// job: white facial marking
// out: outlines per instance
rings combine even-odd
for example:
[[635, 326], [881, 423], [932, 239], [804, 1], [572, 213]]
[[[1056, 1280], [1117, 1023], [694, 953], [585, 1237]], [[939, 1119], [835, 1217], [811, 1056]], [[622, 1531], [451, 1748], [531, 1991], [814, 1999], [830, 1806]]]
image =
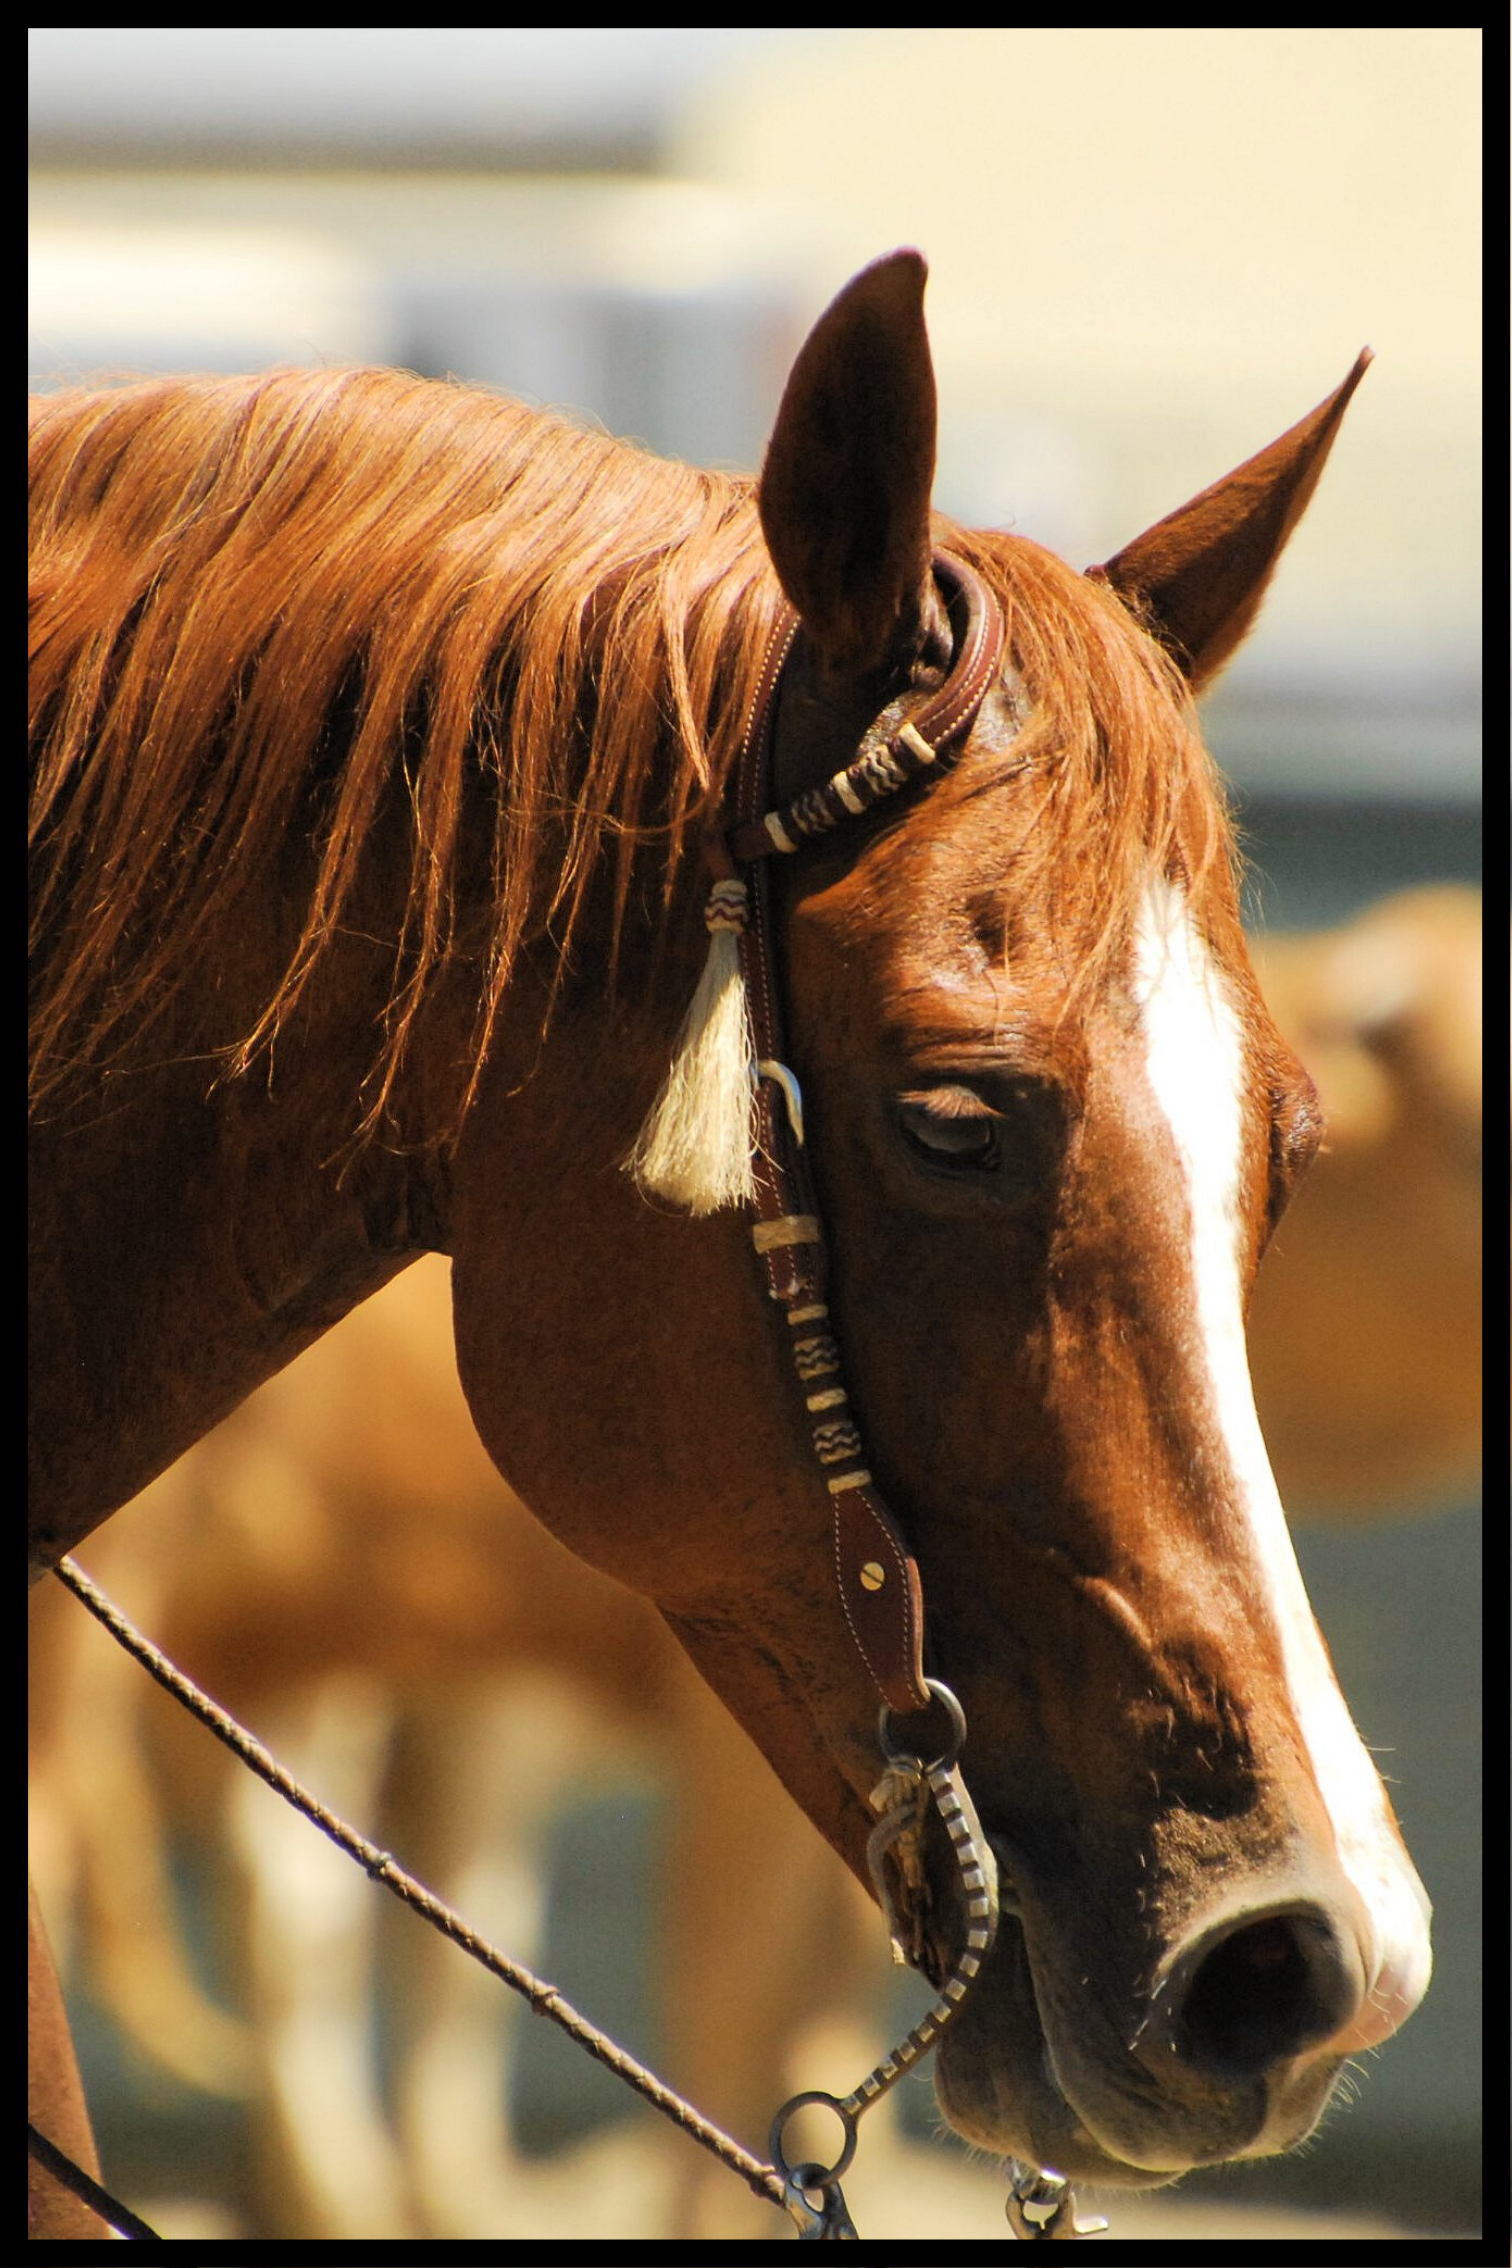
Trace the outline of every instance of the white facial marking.
[[1241, 1289], [1243, 1106], [1246, 1074], [1242, 1027], [1180, 890], [1162, 877], [1150, 885], [1136, 943], [1136, 989], [1144, 1028], [1148, 1077], [1184, 1167], [1192, 1229], [1192, 1270], [1196, 1312], [1213, 1399], [1236, 1490], [1247, 1519], [1279, 1637], [1290, 1698], [1337, 1841], [1339, 1860], [1361, 1899], [1375, 1940], [1368, 2006], [1343, 2047], [1366, 2045], [1390, 2032], [1411, 2012], [1426, 1989], [1431, 1965], [1425, 1893], [1388, 1820], [1381, 1782], [1348, 1713], [1310, 1609], [1259, 1426], [1247, 1364]]

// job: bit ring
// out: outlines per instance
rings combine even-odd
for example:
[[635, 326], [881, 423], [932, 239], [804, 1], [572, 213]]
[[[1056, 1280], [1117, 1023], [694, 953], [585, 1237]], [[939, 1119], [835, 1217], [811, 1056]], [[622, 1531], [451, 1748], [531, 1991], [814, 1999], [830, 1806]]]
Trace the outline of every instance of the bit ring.
[[912, 1748], [896, 1747], [890, 1737], [890, 1723], [896, 1713], [885, 1705], [879, 1710], [878, 1737], [883, 1756], [889, 1764], [908, 1762], [917, 1763], [926, 1774], [937, 1769], [948, 1769], [956, 1762], [965, 1739], [966, 1722], [963, 1708], [950, 1688], [937, 1679], [926, 1678], [925, 1683], [932, 1701], [938, 1701], [946, 1710], [950, 1719], [950, 1740], [946, 1748], [936, 1757], [926, 1762]]
[[[835, 2186], [848, 2169], [854, 2157], [857, 2143], [857, 2119], [838, 2098], [822, 2090], [809, 2090], [797, 2094], [781, 2107], [772, 2122], [769, 2144], [773, 2166], [786, 2184], [825, 2191]], [[834, 2111], [842, 2122], [845, 2138], [839, 2158], [828, 2170], [812, 2161], [802, 2161], [795, 2167], [788, 2164], [782, 2149], [782, 2133], [791, 2116], [809, 2104], [820, 2104]]]

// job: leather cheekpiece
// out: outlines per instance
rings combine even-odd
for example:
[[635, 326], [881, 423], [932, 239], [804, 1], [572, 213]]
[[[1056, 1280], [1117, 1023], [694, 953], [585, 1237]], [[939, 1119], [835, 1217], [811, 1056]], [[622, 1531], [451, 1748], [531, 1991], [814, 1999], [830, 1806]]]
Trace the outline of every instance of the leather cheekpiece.
[[[826, 1248], [807, 1161], [782, 1084], [764, 1076], [758, 1083], [757, 1137], [753, 1159], [757, 1213], [754, 1235], [770, 1294], [784, 1309], [817, 1460], [831, 1495], [833, 1560], [843, 1614], [868, 1673], [887, 1706], [902, 1716], [930, 1703], [923, 1665], [924, 1611], [919, 1573], [899, 1526], [872, 1480], [841, 1376], [839, 1350], [828, 1324]], [[915, 710], [884, 746], [778, 811], [767, 810], [777, 690], [802, 625], [788, 607], [768, 642], [738, 763], [734, 824], [710, 857], [718, 872], [733, 858], [746, 878], [750, 911], [738, 945], [758, 1063], [786, 1067], [767, 860], [842, 826], [894, 792], [954, 761], [1001, 666], [1007, 626], [995, 597], [963, 560], [940, 551], [934, 565], [956, 628], [956, 654], [946, 681]]]

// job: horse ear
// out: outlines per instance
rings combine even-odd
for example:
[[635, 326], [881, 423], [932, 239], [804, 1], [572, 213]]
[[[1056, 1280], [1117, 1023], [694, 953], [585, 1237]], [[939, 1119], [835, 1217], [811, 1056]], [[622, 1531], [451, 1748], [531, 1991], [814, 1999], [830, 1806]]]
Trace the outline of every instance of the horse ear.
[[780, 580], [829, 671], [854, 677], [913, 656], [930, 628], [939, 628], [931, 567], [930, 501], [935, 467], [936, 392], [922, 305], [927, 266], [917, 251], [900, 250], [871, 264], [850, 282], [822, 315], [793, 365], [758, 484], [763, 531]]
[[1216, 674], [1249, 631], [1280, 553], [1312, 495], [1350, 399], [1374, 355], [1366, 347], [1339, 388], [1277, 441], [1143, 534], [1091, 574], [1114, 585], [1177, 660], [1195, 692]]

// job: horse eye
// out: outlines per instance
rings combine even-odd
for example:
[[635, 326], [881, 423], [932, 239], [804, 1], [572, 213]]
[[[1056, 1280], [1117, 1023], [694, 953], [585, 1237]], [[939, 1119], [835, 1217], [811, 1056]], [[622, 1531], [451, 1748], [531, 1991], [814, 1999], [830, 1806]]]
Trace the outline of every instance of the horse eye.
[[969, 1088], [952, 1086], [899, 1097], [899, 1120], [906, 1140], [934, 1166], [957, 1171], [995, 1170], [1000, 1160], [999, 1135], [1000, 1115]]

